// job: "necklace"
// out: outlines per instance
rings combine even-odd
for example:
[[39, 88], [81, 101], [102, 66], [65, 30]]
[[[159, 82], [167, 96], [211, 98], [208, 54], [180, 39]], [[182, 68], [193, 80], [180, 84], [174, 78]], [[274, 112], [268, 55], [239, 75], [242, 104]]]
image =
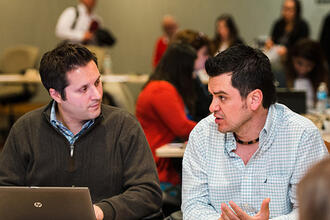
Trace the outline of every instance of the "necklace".
[[238, 138], [235, 133], [232, 134], [234, 135], [236, 142], [237, 142], [244, 145], [248, 145], [253, 144], [259, 142], [259, 136], [257, 139], [249, 141], [246, 141], [246, 142], [239, 139]]

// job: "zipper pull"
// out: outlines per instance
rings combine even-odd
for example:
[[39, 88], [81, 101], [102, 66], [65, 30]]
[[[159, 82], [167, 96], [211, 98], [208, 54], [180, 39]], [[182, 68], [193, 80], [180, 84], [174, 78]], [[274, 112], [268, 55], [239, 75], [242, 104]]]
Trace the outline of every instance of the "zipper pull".
[[70, 157], [73, 157], [74, 149], [74, 145], [70, 145]]

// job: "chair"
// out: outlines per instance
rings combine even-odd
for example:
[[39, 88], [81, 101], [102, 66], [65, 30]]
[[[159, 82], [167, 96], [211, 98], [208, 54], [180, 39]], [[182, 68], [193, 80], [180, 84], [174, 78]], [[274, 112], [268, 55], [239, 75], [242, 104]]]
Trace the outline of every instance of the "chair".
[[329, 153], [330, 151], [330, 142], [328, 142], [324, 140], [324, 142], [328, 150]]
[[38, 47], [27, 45], [18, 45], [6, 49], [2, 55], [0, 61], [0, 68], [1, 72], [10, 73], [24, 73], [25, 71], [26, 70], [30, 68], [34, 68], [38, 57], [39, 51]]
[[[39, 50], [37, 47], [29, 45], [18, 45], [5, 49], [0, 58], [0, 72], [8, 74], [9, 73], [24, 74], [26, 70], [30, 69], [35, 68], [38, 58]], [[20, 84], [15, 85], [1, 85], [0, 96], [0, 104], [6, 107], [7, 105], [8, 109], [9, 127], [13, 124], [15, 120], [14, 110], [13, 109], [15, 104], [27, 101], [33, 96], [36, 90], [36, 85]]]
[[85, 47], [89, 50], [94, 53], [97, 58], [98, 62], [98, 67], [101, 72], [104, 72], [103, 67], [104, 59], [107, 51], [106, 51], [107, 49], [103, 47], [92, 45], [85, 45]]
[[158, 212], [152, 213], [152, 214], [142, 218], [141, 220], [162, 220], [164, 219], [164, 215], [161, 209], [157, 211]]
[[133, 97], [132, 94], [127, 86], [123, 83], [118, 82], [114, 82], [112, 83], [104, 83], [103, 87], [104, 91], [104, 95], [106, 99], [107, 97], [107, 93], [112, 97], [116, 107], [122, 108], [133, 114], [135, 113], [135, 102]]

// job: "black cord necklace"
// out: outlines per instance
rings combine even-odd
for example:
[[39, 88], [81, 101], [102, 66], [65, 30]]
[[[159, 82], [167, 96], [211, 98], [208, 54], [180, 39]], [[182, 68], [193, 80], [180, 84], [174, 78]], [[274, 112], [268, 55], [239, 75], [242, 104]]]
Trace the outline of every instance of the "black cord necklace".
[[253, 144], [259, 142], [259, 136], [257, 139], [249, 141], [246, 142], [239, 139], [238, 138], [235, 133], [232, 134], [234, 135], [236, 142], [237, 142], [244, 145], [248, 145]]

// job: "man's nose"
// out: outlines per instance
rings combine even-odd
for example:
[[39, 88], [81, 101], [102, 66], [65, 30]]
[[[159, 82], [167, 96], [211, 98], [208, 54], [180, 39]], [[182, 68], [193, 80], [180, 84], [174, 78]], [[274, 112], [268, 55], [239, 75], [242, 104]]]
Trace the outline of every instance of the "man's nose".
[[215, 98], [213, 98], [209, 108], [209, 111], [213, 113], [213, 112], [221, 110], [220, 109], [220, 107], [218, 101], [215, 100]]
[[91, 95], [93, 99], [101, 99], [102, 97], [103, 92], [102, 87], [100, 88], [96, 86], [93, 86], [92, 90], [92, 94]]

